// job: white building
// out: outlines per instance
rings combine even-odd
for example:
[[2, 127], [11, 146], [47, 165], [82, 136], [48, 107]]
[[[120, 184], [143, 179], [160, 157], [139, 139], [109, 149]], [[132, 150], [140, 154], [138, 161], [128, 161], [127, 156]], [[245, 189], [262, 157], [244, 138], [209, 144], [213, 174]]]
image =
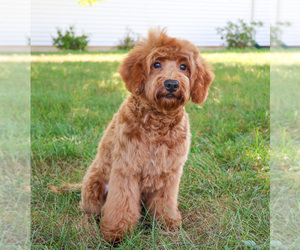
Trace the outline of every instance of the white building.
[[[0, 46], [28, 46], [29, 36], [31, 40], [32, 50], [54, 50], [52, 37], [57, 35], [57, 28], [65, 29], [74, 24], [77, 34], [83, 33], [88, 35], [90, 49], [108, 49], [118, 45], [120, 39], [124, 37], [127, 27], [141, 35], [145, 35], [150, 27], [167, 27], [169, 35], [189, 40], [199, 47], [217, 47], [225, 44], [217, 33], [215, 28], [225, 26], [227, 21], [235, 21], [242, 19], [248, 23], [252, 21], [262, 21], [265, 25], [257, 29], [255, 40], [260, 46], [270, 46], [270, 24], [279, 21], [290, 21], [293, 25], [287, 28], [282, 39], [289, 46], [300, 46], [300, 32], [296, 35], [295, 29], [299, 29], [298, 24], [300, 20], [297, 9], [292, 6], [299, 5], [298, 0], [194, 0], [103, 0], [91, 6], [87, 5], [83, 7], [75, 0], [15, 0], [7, 1], [1, 0], [0, 17]], [[27, 2], [29, 7], [24, 7]]]

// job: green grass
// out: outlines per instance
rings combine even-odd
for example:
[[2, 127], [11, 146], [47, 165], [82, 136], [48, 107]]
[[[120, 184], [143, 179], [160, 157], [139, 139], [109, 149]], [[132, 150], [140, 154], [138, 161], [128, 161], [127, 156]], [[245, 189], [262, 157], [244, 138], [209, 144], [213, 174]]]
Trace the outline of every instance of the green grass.
[[[183, 218], [182, 228], [176, 232], [166, 231], [145, 212], [137, 229], [124, 240], [118, 247], [122, 249], [155, 249], [244, 248], [269, 248], [269, 242], [269, 124], [270, 63], [268, 50], [247, 50], [245, 51], [209, 51], [201, 53], [214, 66], [216, 78], [211, 87], [208, 99], [204, 104], [198, 105], [189, 103], [186, 109], [190, 117], [192, 140], [190, 154], [185, 166], [180, 185], [179, 205]], [[65, 182], [76, 183], [81, 181], [87, 168], [95, 156], [98, 144], [104, 130], [121, 103], [129, 95], [116, 71], [120, 62], [126, 56], [126, 52], [115, 53], [64, 53], [34, 54], [31, 70], [32, 76], [31, 96], [32, 104], [32, 233], [31, 240], [33, 248], [100, 249], [111, 246], [102, 239], [96, 223], [88, 223], [79, 208], [80, 192], [57, 194], [49, 191], [49, 185], [59, 185]]]
[[274, 50], [272, 53], [271, 76], [271, 110], [271, 152], [270, 156], [271, 174], [271, 200], [270, 204], [271, 216], [271, 245], [287, 249], [300, 249], [300, 242], [299, 233], [300, 223], [299, 210], [300, 188], [300, 137], [299, 128], [300, 122], [299, 115], [300, 107], [299, 103], [300, 95], [300, 50]]
[[[0, 53], [0, 142], [0, 230], [1, 234], [0, 239], [0, 249], [7, 249], [28, 248], [30, 232], [30, 158], [30, 62], [10, 62], [6, 60], [2, 53]], [[29, 53], [23, 53], [23, 55], [29, 57]]]

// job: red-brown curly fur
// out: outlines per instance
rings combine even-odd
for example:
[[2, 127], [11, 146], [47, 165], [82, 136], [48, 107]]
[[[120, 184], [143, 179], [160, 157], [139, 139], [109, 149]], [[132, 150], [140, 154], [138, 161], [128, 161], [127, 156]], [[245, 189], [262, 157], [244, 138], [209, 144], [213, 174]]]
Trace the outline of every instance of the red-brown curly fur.
[[[180, 179], [183, 167], [189, 151], [190, 137], [189, 119], [184, 107], [190, 98], [195, 103], [205, 102], [209, 88], [214, 76], [209, 66], [200, 55], [198, 49], [188, 41], [169, 37], [163, 30], [149, 31], [149, 36], [139, 41], [120, 66], [119, 71], [127, 89], [132, 93], [123, 103], [106, 130], [99, 145], [98, 154], [84, 177], [82, 185], [82, 208], [88, 214], [99, 215], [102, 211], [101, 229], [106, 241], [119, 241], [124, 234], [132, 230], [139, 222], [141, 207], [141, 201], [143, 201], [150, 213], [170, 228], [177, 228], [181, 221], [181, 216], [178, 210], [177, 199]], [[168, 92], [163, 85], [167, 79], [178, 80], [179, 88], [172, 98], [167, 98]], [[157, 62], [161, 62], [161, 68], [156, 68], [152, 65]], [[180, 64], [186, 64], [187, 70], [180, 69]]]

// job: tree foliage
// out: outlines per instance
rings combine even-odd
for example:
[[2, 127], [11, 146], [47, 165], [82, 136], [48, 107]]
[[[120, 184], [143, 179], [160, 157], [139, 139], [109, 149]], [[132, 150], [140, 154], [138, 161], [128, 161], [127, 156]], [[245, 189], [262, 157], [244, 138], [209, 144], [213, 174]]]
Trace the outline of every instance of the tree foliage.
[[83, 8], [87, 3], [90, 7], [92, 7], [92, 4], [97, 3], [99, 1], [105, 1], [103, 0], [78, 0], [78, 4], [79, 2]]

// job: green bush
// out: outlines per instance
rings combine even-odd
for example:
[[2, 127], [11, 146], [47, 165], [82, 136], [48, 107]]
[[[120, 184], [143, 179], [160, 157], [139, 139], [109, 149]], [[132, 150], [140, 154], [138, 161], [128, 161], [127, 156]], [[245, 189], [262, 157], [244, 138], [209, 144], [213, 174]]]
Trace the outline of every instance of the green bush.
[[291, 23], [289, 22], [277, 22], [276, 24], [271, 26], [270, 29], [270, 36], [271, 46], [284, 46], [284, 44], [281, 40], [282, 35], [284, 26], [285, 27], [287, 27], [291, 26]]
[[217, 33], [221, 35], [221, 39], [226, 41], [227, 48], [240, 48], [240, 49], [252, 46], [256, 43], [254, 39], [256, 31], [255, 30], [255, 26], [258, 27], [264, 26], [262, 22], [253, 22], [249, 25], [245, 23], [242, 19], [239, 19], [237, 23], [234, 23], [230, 21], [227, 22], [227, 26], [224, 27], [220, 27], [216, 28], [217, 32]]
[[79, 36], [75, 36], [74, 26], [70, 26], [68, 30], [63, 34], [61, 30], [61, 29], [58, 28], [57, 31], [58, 35], [57, 38], [54, 38], [53, 36], [53, 45], [60, 49], [71, 50], [80, 50], [84, 51], [89, 41], [88, 42], [88, 37], [85, 35]]
[[119, 49], [132, 49], [137, 41], [138, 41], [140, 37], [138, 33], [133, 32], [130, 28], [126, 28], [126, 33], [123, 39], [119, 40], [118, 50]]

